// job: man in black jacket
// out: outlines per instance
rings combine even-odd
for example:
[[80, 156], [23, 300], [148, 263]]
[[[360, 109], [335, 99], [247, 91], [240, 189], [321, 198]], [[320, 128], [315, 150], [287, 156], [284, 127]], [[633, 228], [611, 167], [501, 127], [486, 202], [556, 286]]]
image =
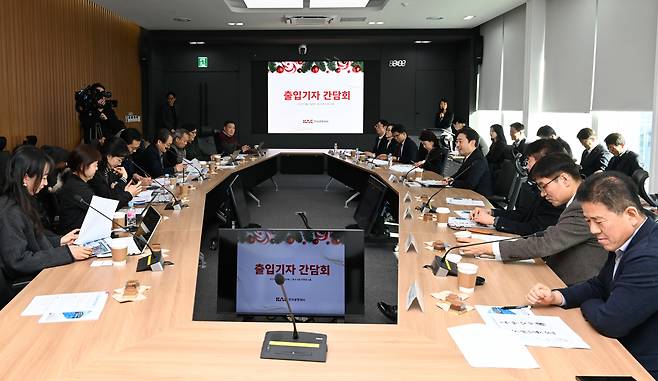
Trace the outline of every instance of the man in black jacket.
[[582, 153], [580, 163], [581, 169], [581, 173], [584, 177], [588, 177], [597, 172], [604, 171], [607, 167], [612, 155], [602, 144], [596, 144], [597, 137], [594, 131], [590, 128], [583, 128], [578, 132], [577, 137], [585, 149]]
[[541, 139], [554, 139], [558, 141], [562, 146], [567, 154], [573, 156], [571, 148], [569, 144], [557, 135], [556, 131], [552, 127], [548, 125], [543, 125], [545, 126], [540, 127], [537, 132], [537, 136]]
[[396, 151], [393, 155], [394, 160], [404, 164], [411, 164], [416, 160], [418, 148], [415, 142], [410, 139], [405, 128], [402, 124], [395, 124], [392, 129], [393, 138], [397, 143]]
[[382, 154], [387, 154], [387, 150], [388, 142], [386, 136], [386, 131], [388, 123], [386, 120], [381, 119], [374, 125], [374, 129], [377, 135], [375, 140], [374, 145], [371, 151], [366, 151], [365, 154], [368, 157], [376, 157]]
[[[471, 214], [471, 218], [478, 223], [486, 225], [492, 225], [499, 231], [521, 235], [525, 235], [545, 230], [549, 226], [555, 225], [564, 209], [564, 206], [554, 206], [539, 195], [537, 188], [526, 181], [521, 186], [514, 210], [497, 209], [475, 208]], [[556, 140], [548, 139], [540, 139], [526, 146], [526, 152], [528, 156], [527, 169], [531, 170], [535, 163], [548, 154], [564, 152], [563, 148]]]
[[456, 146], [459, 153], [465, 157], [464, 161], [452, 178], [445, 178], [446, 182], [456, 188], [470, 189], [484, 196], [488, 196], [492, 194], [492, 183], [488, 165], [485, 157], [481, 150], [477, 149], [478, 143], [480, 136], [475, 130], [469, 127], [465, 127], [458, 132], [456, 139]]
[[183, 170], [184, 164], [178, 164], [169, 167], [165, 166], [164, 159], [164, 155], [172, 143], [173, 139], [171, 132], [166, 129], [160, 129], [157, 135], [151, 145], [142, 151], [137, 161], [142, 168], [148, 172], [142, 175], [154, 177], [155, 178], [160, 177], [167, 174], [172, 175]]
[[511, 154], [509, 159], [512, 159], [518, 155], [525, 155], [526, 142], [525, 133], [525, 126], [521, 123], [515, 122], [510, 125], [510, 134], [512, 141], [509, 152]]
[[634, 152], [627, 149], [625, 145], [625, 139], [620, 133], [612, 133], [605, 138], [605, 142], [610, 152], [614, 157], [611, 158], [606, 169], [609, 171], [617, 171], [625, 174], [631, 178], [633, 174], [637, 169], [641, 169], [638, 159], [638, 155]]

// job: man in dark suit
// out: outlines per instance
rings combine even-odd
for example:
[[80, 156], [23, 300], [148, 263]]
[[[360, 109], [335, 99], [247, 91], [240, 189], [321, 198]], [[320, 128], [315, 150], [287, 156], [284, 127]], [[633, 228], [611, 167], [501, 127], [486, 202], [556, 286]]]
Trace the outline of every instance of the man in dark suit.
[[518, 155], [525, 155], [526, 142], [525, 133], [525, 126], [521, 123], [515, 122], [510, 125], [510, 134], [512, 141], [510, 148], [508, 151], [511, 155], [510, 159], [512, 159]]
[[456, 139], [456, 147], [460, 154], [465, 157], [464, 161], [456, 173], [451, 177], [445, 179], [446, 182], [456, 188], [470, 189], [484, 196], [488, 196], [492, 194], [492, 183], [487, 160], [481, 150], [477, 149], [477, 145], [480, 137], [478, 133], [473, 129], [469, 127], [465, 127], [458, 131]]
[[173, 140], [172, 133], [168, 130], [163, 128], [159, 130], [157, 135], [152, 143], [147, 148], [142, 151], [137, 160], [138, 164], [149, 173], [143, 174], [143, 175], [155, 178], [165, 175], [175, 175], [175, 173], [183, 170], [185, 164], [177, 164], [173, 166], [165, 166], [164, 155], [171, 145]]
[[565, 151], [571, 156], [573, 156], [571, 148], [569, 144], [560, 137], [558, 136], [556, 132], [552, 127], [548, 125], [543, 125], [545, 126], [540, 127], [537, 132], [537, 136], [541, 139], [554, 139], [558, 141], [563, 147]]
[[365, 154], [368, 157], [376, 157], [382, 154], [387, 154], [387, 150], [388, 142], [386, 136], [386, 131], [388, 123], [386, 120], [381, 119], [374, 125], [374, 129], [377, 135], [375, 140], [374, 145], [371, 151], [366, 151]]
[[631, 178], [633, 174], [637, 169], [641, 169], [638, 159], [638, 155], [634, 152], [627, 149], [625, 145], [625, 139], [620, 133], [612, 133], [605, 138], [605, 144], [607, 145], [608, 149], [613, 156], [610, 160], [606, 169], [609, 171], [617, 171], [625, 174]]
[[[499, 231], [521, 235], [526, 235], [541, 231], [557, 223], [560, 216], [564, 210], [564, 205], [558, 206], [553, 205], [540, 196], [539, 192], [534, 185], [525, 180], [521, 186], [514, 210], [475, 208], [471, 213], [471, 219], [481, 224], [492, 225]], [[526, 167], [528, 171], [532, 170], [535, 163], [545, 156], [554, 153], [564, 152], [563, 148], [557, 141], [549, 139], [539, 139], [527, 145], [526, 152], [528, 158]]]
[[[514, 261], [542, 257], [552, 270], [567, 284], [574, 284], [585, 280], [599, 272], [605, 260], [605, 252], [591, 233], [583, 216], [583, 211], [579, 202], [574, 200], [578, 188], [582, 181], [580, 176], [579, 167], [567, 153], [556, 153], [544, 157], [535, 164], [531, 172], [531, 176], [544, 197], [555, 206], [567, 204], [556, 225], [548, 227], [542, 235], [514, 241], [496, 242], [461, 249], [464, 254], [479, 255], [492, 255], [504, 261]], [[475, 239], [461, 239], [460, 242], [477, 243]]]
[[594, 131], [590, 128], [583, 128], [578, 132], [577, 137], [585, 149], [582, 153], [580, 163], [581, 169], [581, 173], [584, 177], [588, 177], [597, 172], [605, 170], [612, 155], [602, 144], [596, 144], [597, 137]]
[[405, 128], [402, 124], [395, 124], [392, 128], [393, 137], [397, 144], [395, 153], [393, 155], [394, 160], [401, 163], [405, 164], [409, 164], [413, 163], [416, 159], [417, 155], [418, 147], [408, 136], [407, 132]]
[[600, 333], [608, 337], [615, 338], [637, 359], [654, 378], [658, 378], [658, 305], [658, 288], [656, 284], [658, 277], [658, 226], [655, 221], [644, 214], [634, 184], [630, 178], [614, 173], [605, 172], [595, 174], [588, 178], [578, 191], [576, 198], [581, 204], [584, 216], [588, 223], [590, 231], [607, 252], [607, 260], [598, 275], [584, 282], [554, 291], [542, 284], [535, 285], [526, 297], [529, 303], [540, 305], [555, 305], [567, 308], [579, 307], [585, 319]]

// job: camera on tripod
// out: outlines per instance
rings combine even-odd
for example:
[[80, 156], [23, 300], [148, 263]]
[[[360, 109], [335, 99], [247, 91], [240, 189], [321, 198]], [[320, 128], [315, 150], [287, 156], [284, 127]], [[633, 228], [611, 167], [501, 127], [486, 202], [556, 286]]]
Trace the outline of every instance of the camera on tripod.
[[[76, 110], [81, 113], [97, 109], [101, 107], [106, 108], [116, 108], [118, 105], [118, 101], [110, 99], [113, 94], [109, 91], [101, 90], [94, 85], [90, 85], [75, 92]], [[104, 106], [99, 105], [99, 101], [103, 98], [107, 99]]]

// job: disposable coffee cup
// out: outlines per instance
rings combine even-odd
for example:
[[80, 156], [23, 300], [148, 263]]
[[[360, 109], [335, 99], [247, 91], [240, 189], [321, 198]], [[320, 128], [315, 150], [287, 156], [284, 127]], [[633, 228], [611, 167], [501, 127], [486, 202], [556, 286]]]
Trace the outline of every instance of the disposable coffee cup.
[[419, 167], [415, 170], [416, 180], [422, 180], [423, 178], [423, 169]]
[[126, 214], [123, 212], [115, 212], [114, 215], [113, 219], [114, 225], [112, 228], [113, 229], [125, 226], [126, 222]]
[[461, 262], [462, 258], [462, 256], [458, 254], [452, 253], [450, 253], [446, 255], [446, 260], [449, 262], [453, 263], [458, 264]]
[[126, 243], [112, 242], [110, 245], [112, 256], [113, 265], [126, 265], [128, 249]]
[[454, 233], [455, 237], [459, 239], [471, 238], [472, 234], [470, 231], [465, 230], [463, 231], [458, 231]]
[[458, 270], [458, 284], [460, 292], [469, 294], [474, 292], [476, 281], [478, 266], [474, 264], [470, 263], [461, 262], [457, 264]]
[[447, 225], [450, 212], [450, 208], [441, 207], [437, 208], [438, 222], [438, 226], [441, 227], [446, 227]]
[[180, 197], [187, 197], [189, 193], [189, 188], [188, 186], [184, 184], [180, 184], [178, 187], [178, 192]]

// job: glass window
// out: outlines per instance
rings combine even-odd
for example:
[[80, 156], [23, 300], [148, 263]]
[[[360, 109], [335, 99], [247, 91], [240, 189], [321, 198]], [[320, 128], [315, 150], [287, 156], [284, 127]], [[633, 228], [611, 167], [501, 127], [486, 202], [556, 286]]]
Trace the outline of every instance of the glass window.
[[652, 124], [653, 112], [630, 112], [608, 111], [596, 111], [592, 113], [594, 125], [600, 140], [603, 141], [608, 134], [617, 132], [622, 134], [625, 140], [628, 149], [635, 152], [639, 155], [640, 163], [644, 169], [651, 173]]

